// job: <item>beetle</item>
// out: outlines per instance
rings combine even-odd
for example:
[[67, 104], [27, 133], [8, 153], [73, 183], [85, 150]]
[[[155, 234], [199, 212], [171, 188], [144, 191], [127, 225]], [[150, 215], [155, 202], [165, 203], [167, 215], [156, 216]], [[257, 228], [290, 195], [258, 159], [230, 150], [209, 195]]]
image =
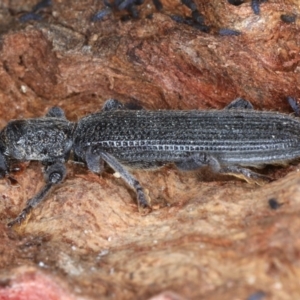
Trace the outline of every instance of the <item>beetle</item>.
[[222, 110], [164, 110], [152, 111], [125, 105], [114, 99], [107, 100], [101, 111], [85, 116], [75, 123], [68, 121], [60, 108], [52, 108], [45, 117], [10, 121], [0, 134], [0, 175], [3, 177], [9, 174], [11, 160], [26, 161], [34, 160], [41, 161], [45, 166], [45, 185], [36, 196], [29, 200], [20, 215], [7, 225], [11, 226], [22, 221], [33, 208], [46, 198], [52, 187], [62, 182], [66, 174], [65, 164], [73, 153], [74, 159], [84, 162], [90, 171], [100, 174], [104, 171], [103, 164], [107, 163], [136, 192], [138, 207], [143, 211], [151, 208], [141, 183], [129, 172], [131, 168], [151, 169], [172, 163], [178, 168], [185, 171], [199, 169], [206, 166], [216, 173], [233, 175], [244, 179], [249, 182], [261, 183], [271, 179], [248, 168], [249, 167], [260, 167], [267, 164], [285, 164], [300, 157], [300, 120], [294, 116], [275, 112], [254, 110], [252, 104], [239, 97]]

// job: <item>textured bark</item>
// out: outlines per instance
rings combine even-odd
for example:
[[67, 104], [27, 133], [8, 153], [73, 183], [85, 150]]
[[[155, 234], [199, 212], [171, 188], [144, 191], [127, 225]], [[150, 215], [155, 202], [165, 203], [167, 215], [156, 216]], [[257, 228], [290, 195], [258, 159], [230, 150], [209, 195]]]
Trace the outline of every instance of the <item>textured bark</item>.
[[[16, 295], [14, 299], [20, 299], [20, 289], [33, 297], [35, 291], [41, 290], [52, 299], [147, 299], [162, 292], [156, 299], [246, 299], [251, 296], [261, 299], [297, 299], [300, 295], [299, 283], [300, 223], [299, 218], [300, 180], [297, 165], [282, 170], [273, 168], [264, 171], [278, 180], [260, 187], [230, 178], [210, 178], [193, 173], [182, 173], [171, 166], [155, 171], [135, 171], [134, 174], [147, 190], [153, 206], [153, 212], [143, 216], [137, 210], [134, 193], [118, 178], [108, 171], [100, 177], [87, 171], [85, 167], [69, 162], [67, 179], [40, 205], [20, 227], [8, 229], [5, 224], [20, 212], [26, 202], [43, 185], [43, 175], [39, 163], [24, 164], [21, 171], [13, 175], [18, 185], [7, 179], [0, 180], [0, 299], [8, 299], [8, 295]], [[280, 17], [283, 13], [299, 15], [299, 2], [286, 0], [268, 1], [262, 4], [260, 15], [254, 15], [248, 2], [240, 6], [229, 5], [225, 0], [195, 1], [211, 29], [211, 33], [204, 33], [192, 27], [172, 21], [169, 15], [176, 14], [188, 16], [191, 12], [176, 0], [164, 0], [164, 11], [157, 13], [151, 1], [139, 7], [140, 19], [120, 22], [122, 13], [115, 13], [98, 22], [91, 22], [91, 16], [103, 8], [102, 1], [54, 1], [52, 6], [41, 11], [44, 20], [21, 23], [17, 19], [35, 5], [36, 1], [4, 0], [0, 10], [0, 123], [1, 129], [10, 119], [42, 116], [51, 106], [58, 105], [64, 109], [68, 118], [74, 121], [87, 114], [99, 110], [106, 99], [116, 98], [124, 102], [133, 102], [150, 109], [184, 109], [221, 108], [238, 96], [251, 100], [256, 108], [290, 112], [285, 96], [300, 97], [299, 84], [299, 19], [292, 23], [284, 23]], [[219, 36], [220, 28], [230, 28], [241, 32], [241, 36]], [[267, 202], [273, 198], [281, 205], [273, 211]], [[33, 284], [40, 288], [32, 289]]]

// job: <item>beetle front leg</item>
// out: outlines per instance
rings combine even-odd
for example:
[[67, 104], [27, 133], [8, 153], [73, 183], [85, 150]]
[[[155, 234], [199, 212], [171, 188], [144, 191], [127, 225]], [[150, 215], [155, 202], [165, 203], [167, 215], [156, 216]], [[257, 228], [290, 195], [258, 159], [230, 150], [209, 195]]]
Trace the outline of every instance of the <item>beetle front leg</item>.
[[45, 199], [53, 187], [54, 186], [62, 182], [65, 177], [66, 173], [66, 168], [64, 164], [65, 163], [57, 162], [55, 164], [49, 165], [45, 171], [45, 177], [46, 185], [38, 192], [36, 196], [35, 196], [29, 200], [28, 201], [25, 207], [22, 211], [18, 216], [18, 217], [8, 223], [8, 227], [11, 227], [17, 223], [19, 224], [24, 220], [25, 220], [27, 216], [33, 208], [34, 208]]

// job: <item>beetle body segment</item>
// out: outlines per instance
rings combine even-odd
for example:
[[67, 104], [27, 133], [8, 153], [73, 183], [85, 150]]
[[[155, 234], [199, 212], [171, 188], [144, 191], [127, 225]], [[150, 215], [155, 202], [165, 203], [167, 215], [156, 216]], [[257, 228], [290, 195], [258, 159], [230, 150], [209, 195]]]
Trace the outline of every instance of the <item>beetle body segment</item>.
[[64, 160], [70, 152], [72, 148], [72, 135], [73, 127], [72, 123], [62, 118], [48, 117], [23, 120], [16, 120], [10, 121], [6, 127], [1, 131], [1, 136], [6, 146], [4, 154], [9, 158], [10, 158], [22, 161], [36, 160], [46, 162], [53, 162], [59, 160]]
[[223, 165], [231, 164], [243, 166], [259, 166], [265, 164], [274, 164], [292, 160], [300, 156], [300, 122], [297, 118], [284, 114], [272, 112], [249, 110], [225, 110], [193, 111], [172, 111], [120, 110], [104, 111], [84, 117], [80, 120], [74, 133], [74, 153], [84, 160], [86, 149], [92, 147], [93, 151], [104, 151], [110, 153], [123, 164], [134, 167], [149, 163], [160, 165], [167, 163], [178, 162], [194, 154], [203, 152], [213, 156]]

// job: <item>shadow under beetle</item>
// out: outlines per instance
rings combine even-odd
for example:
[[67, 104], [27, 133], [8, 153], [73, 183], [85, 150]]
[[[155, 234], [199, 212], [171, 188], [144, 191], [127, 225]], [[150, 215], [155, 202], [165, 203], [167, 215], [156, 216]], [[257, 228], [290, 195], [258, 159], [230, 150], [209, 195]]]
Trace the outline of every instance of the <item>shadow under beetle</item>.
[[106, 101], [102, 110], [96, 113], [85, 116], [76, 123], [70, 122], [66, 119], [63, 111], [57, 107], [52, 108], [45, 117], [40, 118], [10, 121], [0, 134], [0, 177], [8, 176], [10, 169], [10, 161], [15, 160], [21, 161], [40, 160], [45, 166], [45, 184], [38, 194], [29, 200], [21, 213], [7, 225], [10, 226], [22, 222], [30, 211], [45, 199], [52, 187], [62, 182], [66, 174], [65, 164], [71, 154], [85, 163], [91, 172], [102, 174], [104, 161], [115, 171], [119, 173], [123, 180], [136, 191], [138, 207], [143, 210], [151, 208], [142, 186], [131, 174], [128, 169], [133, 168], [147, 169], [156, 168], [172, 162], [181, 170], [195, 170], [207, 165], [215, 173], [230, 174], [244, 179], [249, 182], [259, 183], [270, 179], [245, 167], [260, 167], [267, 164], [283, 164], [300, 157], [300, 120], [293, 116], [281, 113], [254, 110], [252, 104], [244, 99], [238, 98], [222, 110], [192, 110], [188, 111], [166, 110], [150, 111], [124, 105], [118, 101], [113, 99]]

